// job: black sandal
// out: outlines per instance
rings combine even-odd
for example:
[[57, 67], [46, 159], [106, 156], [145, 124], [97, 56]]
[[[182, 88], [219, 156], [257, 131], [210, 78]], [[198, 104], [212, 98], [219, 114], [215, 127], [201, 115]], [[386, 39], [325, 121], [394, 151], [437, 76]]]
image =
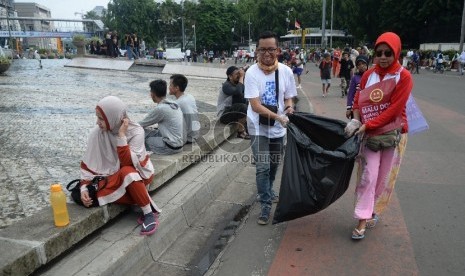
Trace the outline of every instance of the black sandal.
[[238, 132], [237, 134], [237, 138], [245, 139], [246, 140], [250, 140], [251, 138], [249, 134], [245, 131], [241, 131], [243, 132]]

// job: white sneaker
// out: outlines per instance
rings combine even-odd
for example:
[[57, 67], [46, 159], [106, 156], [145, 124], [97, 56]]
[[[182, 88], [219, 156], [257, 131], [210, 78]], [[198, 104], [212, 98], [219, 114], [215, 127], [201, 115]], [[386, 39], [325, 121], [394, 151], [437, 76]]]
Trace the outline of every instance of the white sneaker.
[[296, 86], [297, 89], [301, 89], [302, 88], [301, 85]]

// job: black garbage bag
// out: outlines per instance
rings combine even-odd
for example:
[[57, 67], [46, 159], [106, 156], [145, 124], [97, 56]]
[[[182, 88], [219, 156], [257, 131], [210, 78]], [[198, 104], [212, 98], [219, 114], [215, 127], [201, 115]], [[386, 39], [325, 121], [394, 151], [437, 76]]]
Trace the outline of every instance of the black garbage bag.
[[287, 128], [287, 144], [283, 163], [283, 170], [278, 204], [274, 213], [273, 224], [291, 220], [319, 212], [327, 207], [344, 194], [348, 187], [354, 165], [355, 158], [359, 150], [359, 142], [356, 136], [347, 139], [344, 135], [345, 122], [306, 113], [297, 112], [289, 117], [290, 122]]

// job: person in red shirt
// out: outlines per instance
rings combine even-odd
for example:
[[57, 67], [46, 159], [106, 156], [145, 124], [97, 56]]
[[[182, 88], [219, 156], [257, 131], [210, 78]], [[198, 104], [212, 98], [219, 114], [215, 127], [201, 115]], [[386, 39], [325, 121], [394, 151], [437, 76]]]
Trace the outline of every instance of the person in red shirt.
[[339, 74], [340, 69], [341, 65], [340, 62], [341, 56], [341, 52], [338, 46], [333, 52], [333, 58], [332, 69], [332, 73], [333, 77], [337, 77]]
[[[393, 190], [401, 161], [405, 148], [407, 140], [408, 124], [406, 114], [406, 104], [413, 87], [413, 81], [409, 71], [404, 69], [398, 61], [401, 51], [401, 41], [397, 33], [387, 32], [379, 36], [375, 44], [375, 65], [363, 74], [360, 85], [361, 90], [356, 93], [353, 106], [354, 118], [347, 125], [345, 130], [348, 137], [354, 134], [363, 136], [360, 150], [359, 169], [356, 191], [354, 218], [359, 221], [352, 233], [352, 239], [363, 239], [365, 235], [365, 229], [374, 227], [379, 219], [379, 214], [384, 210], [388, 203]], [[367, 142], [370, 137], [378, 136], [387, 133], [394, 133], [394, 137], [398, 137], [397, 142], [392, 147], [377, 149], [369, 148]]]

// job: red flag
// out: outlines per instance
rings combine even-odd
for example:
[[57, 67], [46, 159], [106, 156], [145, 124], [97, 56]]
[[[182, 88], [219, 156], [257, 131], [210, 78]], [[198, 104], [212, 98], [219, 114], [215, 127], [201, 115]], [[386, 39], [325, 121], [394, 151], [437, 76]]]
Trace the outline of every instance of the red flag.
[[300, 29], [301, 27], [301, 25], [300, 20], [299, 22], [296, 18], [295, 23], [295, 27], [296, 29]]

